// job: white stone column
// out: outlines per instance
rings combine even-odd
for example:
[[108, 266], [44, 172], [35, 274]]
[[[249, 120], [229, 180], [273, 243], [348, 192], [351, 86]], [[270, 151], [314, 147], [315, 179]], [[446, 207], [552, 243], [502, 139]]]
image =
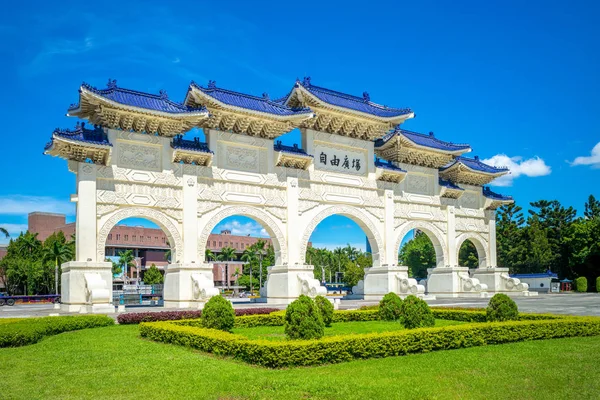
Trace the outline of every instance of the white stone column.
[[183, 204], [182, 239], [183, 244], [182, 259], [173, 261], [166, 268], [164, 291], [164, 307], [169, 308], [202, 308], [207, 300], [214, 295], [218, 295], [218, 291], [214, 286], [212, 264], [201, 262], [203, 258], [198, 253], [198, 239], [199, 225], [198, 221], [197, 184], [196, 166], [184, 165], [182, 179], [182, 196]]
[[61, 285], [61, 310], [67, 312], [80, 312], [111, 313], [115, 310], [112, 304], [112, 263], [97, 259], [97, 195], [96, 191], [97, 165], [79, 162], [77, 166], [77, 194], [72, 198], [76, 203], [76, 261], [69, 262], [62, 264]]
[[497, 254], [496, 231], [496, 210], [486, 210], [485, 214], [488, 221], [489, 233], [488, 244], [489, 242], [489, 258], [487, 261], [487, 267], [497, 267]]
[[385, 190], [384, 195], [384, 236], [385, 249], [383, 250], [385, 255], [386, 264], [391, 265], [398, 265], [398, 250], [396, 247], [396, 241], [394, 235], [394, 210], [395, 212], [394, 195], [393, 190]]
[[288, 261], [289, 266], [300, 262], [300, 252], [302, 236], [302, 229], [300, 229], [301, 223], [299, 213], [299, 187], [298, 179], [294, 177], [287, 177], [286, 199], [287, 205], [287, 217], [286, 230], [288, 254], [288, 260], [283, 260], [283, 262]]
[[456, 232], [455, 211], [455, 207], [448, 205], [447, 208], [447, 248], [448, 259], [443, 261], [446, 263], [445, 266], [455, 267], [458, 266], [458, 250], [456, 247]]

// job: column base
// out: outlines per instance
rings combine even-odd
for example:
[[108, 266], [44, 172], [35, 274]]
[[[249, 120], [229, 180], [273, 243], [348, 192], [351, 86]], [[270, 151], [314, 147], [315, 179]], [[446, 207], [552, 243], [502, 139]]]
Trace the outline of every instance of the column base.
[[434, 295], [438, 298], [448, 298], [467, 297], [484, 298], [488, 297], [488, 286], [477, 279], [469, 277], [469, 269], [466, 267], [438, 267], [429, 269], [428, 268], [427, 290], [428, 294]]
[[513, 296], [536, 296], [538, 292], [528, 292], [529, 285], [526, 283], [522, 283], [519, 279], [510, 277], [508, 273], [508, 268], [491, 267], [489, 268], [479, 268], [472, 271], [473, 278], [477, 279], [481, 282], [487, 284], [490, 292], [507, 294]]
[[284, 265], [279, 266], [273, 266], [268, 269], [268, 275], [264, 290], [261, 291], [261, 295], [266, 295], [267, 299], [267, 304], [289, 304], [303, 294], [313, 298], [319, 295], [326, 295], [327, 291], [325, 287], [320, 285], [319, 281], [314, 278], [313, 269], [313, 265], [296, 265], [292, 266]]
[[[382, 266], [365, 269], [365, 275], [363, 284], [364, 290], [364, 300], [380, 300], [388, 293], [392, 292], [397, 294], [402, 298], [412, 295], [422, 298], [425, 294], [425, 287], [418, 284], [416, 280], [408, 277], [408, 267], [404, 266], [390, 265], [384, 265]], [[360, 283], [355, 287], [360, 291]]]
[[64, 312], [103, 313], [114, 313], [115, 309], [112, 303], [112, 263], [108, 262], [89, 262], [71, 261], [61, 265], [62, 272], [61, 277], [61, 284], [62, 288], [60, 309]]
[[179, 264], [169, 264], [166, 268], [165, 272], [164, 293], [164, 308], [184, 308], [201, 309], [204, 305], [212, 296], [219, 295], [219, 291], [214, 286], [212, 264], [181, 263]]

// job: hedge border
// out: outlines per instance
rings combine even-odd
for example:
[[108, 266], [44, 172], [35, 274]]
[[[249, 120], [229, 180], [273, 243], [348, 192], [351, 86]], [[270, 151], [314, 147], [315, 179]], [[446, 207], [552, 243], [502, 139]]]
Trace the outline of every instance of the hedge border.
[[181, 345], [217, 355], [230, 356], [248, 363], [271, 368], [281, 368], [295, 366], [311, 366], [330, 363], [336, 363], [358, 359], [377, 358], [435, 351], [531, 340], [600, 335], [600, 317], [560, 317], [553, 319], [512, 321], [489, 323], [474, 323], [436, 328], [425, 328], [381, 333], [346, 335], [328, 337], [318, 340], [277, 341], [251, 340], [244, 336], [188, 325], [182, 323], [166, 322], [142, 323], [140, 327], [141, 336], [156, 341]]

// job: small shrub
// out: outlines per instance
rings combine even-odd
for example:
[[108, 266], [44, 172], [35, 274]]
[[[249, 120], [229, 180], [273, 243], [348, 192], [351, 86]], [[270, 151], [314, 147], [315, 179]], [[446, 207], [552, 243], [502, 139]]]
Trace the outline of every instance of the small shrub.
[[493, 296], [490, 300], [487, 307], [486, 312], [486, 317], [487, 321], [491, 322], [495, 322], [513, 320], [519, 320], [519, 315], [518, 308], [515, 302], [508, 296], [500, 293]]
[[218, 295], [210, 298], [203, 310], [201, 318], [202, 323], [205, 328], [222, 330], [223, 331], [230, 332], [234, 326], [235, 318], [235, 312], [230, 302], [222, 297]]
[[290, 339], [318, 339], [324, 336], [324, 324], [319, 309], [313, 300], [307, 296], [301, 295], [298, 299], [294, 301], [287, 307], [285, 315], [285, 323], [284, 328], [286, 336]]
[[406, 297], [402, 303], [401, 310], [401, 322], [406, 329], [412, 329], [426, 327], [431, 327], [435, 325], [435, 319], [431, 310], [425, 301], [416, 297], [416, 296], [411, 295]]
[[396, 293], [390, 292], [383, 297], [379, 304], [379, 315], [381, 320], [391, 321], [400, 319], [401, 314], [402, 300]]
[[587, 292], [588, 285], [587, 282], [587, 278], [585, 277], [579, 277], [575, 279], [575, 291], [578, 292]]
[[600, 293], [600, 276], [596, 278], [596, 291]]
[[324, 323], [326, 327], [330, 327], [333, 319], [334, 308], [332, 303], [328, 299], [323, 296], [317, 296], [314, 301], [320, 312]]

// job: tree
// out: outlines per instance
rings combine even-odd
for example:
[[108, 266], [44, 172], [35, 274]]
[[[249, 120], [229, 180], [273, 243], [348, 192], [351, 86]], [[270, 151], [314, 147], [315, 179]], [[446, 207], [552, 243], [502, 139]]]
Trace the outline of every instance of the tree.
[[506, 205], [502, 206], [498, 209], [496, 216], [497, 244], [497, 261], [499, 266], [508, 268], [514, 273], [520, 272], [525, 265], [527, 248], [523, 239], [523, 227], [526, 223], [522, 212], [522, 208], [514, 203]]
[[527, 240], [529, 250], [527, 253], [527, 270], [523, 272], [536, 273], [543, 272], [549, 269], [556, 255], [552, 251], [550, 244], [547, 237], [547, 233], [539, 221], [538, 217], [534, 215], [530, 220], [530, 225], [526, 228], [528, 242]]
[[62, 264], [73, 259], [72, 247], [67, 244], [63, 233], [60, 231], [48, 237], [44, 243], [43, 254], [43, 260], [52, 262], [54, 266], [54, 288], [55, 294], [59, 294], [58, 281], [59, 283], [59, 269]]
[[112, 271], [113, 277], [116, 276], [120, 275], [123, 271], [121, 265], [118, 263], [110, 259], [106, 258], [105, 261], [106, 262], [111, 262], [112, 264]]
[[411, 276], [417, 278], [423, 278], [427, 276], [427, 269], [436, 266], [436, 254], [432, 243], [425, 233], [419, 231], [412, 240], [405, 243], [402, 247], [399, 254], [399, 263], [408, 267]]
[[348, 261], [345, 266], [345, 270], [343, 278], [344, 282], [347, 286], [352, 287], [356, 286], [359, 281], [364, 278], [364, 269], [359, 266], [354, 262]]
[[205, 253], [205, 260], [208, 261], [214, 261], [216, 257], [215, 255], [210, 249], [206, 248]]
[[595, 219], [600, 218], [600, 201], [596, 200], [594, 196], [590, 195], [587, 202], [585, 204], [584, 216], [588, 219]]
[[[221, 250], [220, 258], [223, 260], [228, 261], [232, 261], [235, 257], [235, 251], [232, 247], [226, 246], [228, 247], [223, 247]], [[230, 282], [229, 279], [229, 266], [227, 263], [226, 268], [226, 275], [225, 279], [227, 280], [227, 286], [229, 287]]]
[[135, 258], [132, 250], [125, 250], [127, 251], [120, 252], [119, 255], [119, 265], [122, 266], [126, 274], [129, 268], [131, 268], [135, 267], [135, 263], [134, 262]]
[[7, 238], [11, 237], [10, 236], [9, 233], [5, 228], [1, 227], [0, 228], [0, 234], [6, 235], [4, 236]]
[[479, 265], [479, 260], [477, 250], [474, 244], [471, 240], [465, 240], [462, 244], [459, 251], [459, 259], [458, 261], [460, 266], [471, 268], [477, 268]]
[[256, 249], [253, 245], [245, 249], [241, 257], [241, 260], [246, 262], [249, 267], [249, 278], [250, 282], [249, 287], [250, 285], [250, 289], [251, 293], [253, 289], [252, 280], [252, 264], [257, 261], [257, 254]]
[[144, 278], [144, 283], [148, 285], [161, 284], [163, 283], [164, 279], [162, 274], [155, 264], [152, 264], [150, 268], [149, 269], [145, 271]]

